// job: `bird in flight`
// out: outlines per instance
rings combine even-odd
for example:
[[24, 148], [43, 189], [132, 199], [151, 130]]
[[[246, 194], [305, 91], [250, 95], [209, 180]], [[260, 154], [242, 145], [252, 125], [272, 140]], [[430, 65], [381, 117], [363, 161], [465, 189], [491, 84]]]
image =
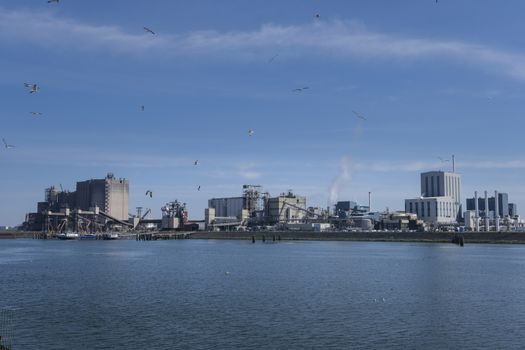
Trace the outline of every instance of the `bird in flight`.
[[198, 165], [198, 160], [195, 160], [194, 162], [194, 166]]
[[314, 18], [319, 19], [320, 19], [321, 15], [320, 17], [320, 13], [315, 13], [314, 16]]
[[154, 31], [147, 27], [143, 27], [146, 32], [152, 34], [152, 35], [156, 35], [156, 33]]
[[450, 160], [449, 159], [445, 159], [441, 157], [438, 156], [437, 158], [443, 163], [445, 162], [449, 162]]
[[301, 92], [310, 88], [307, 86], [305, 86], [305, 87], [293, 89], [292, 91], [295, 92]]
[[151, 199], [152, 197], [152, 191], [151, 190], [147, 190], [145, 194], [147, 197], [149, 195]]
[[6, 149], [15, 148], [15, 146], [13, 145], [8, 144], [4, 138], [2, 138], [2, 140], [4, 144], [4, 146]]
[[38, 112], [37, 112], [31, 111], [33, 112], [29, 112], [34, 116], [39, 116], [43, 114], [44, 113]]
[[198, 189], [199, 192], [201, 188], [201, 187], [199, 184]]
[[356, 115], [356, 117], [362, 120], [366, 120], [368, 119], [359, 113], [355, 111], [351, 111]]
[[47, 3], [57, 3], [58, 5], [59, 1], [60, 0], [48, 0]]
[[141, 107], [141, 108], [142, 113], [145, 109], [145, 107], [143, 104]]
[[280, 55], [279, 54], [275, 54], [275, 55], [271, 57], [268, 61], [268, 63], [272, 63], [275, 59], [276, 58]]
[[39, 87], [37, 84], [33, 83], [24, 83], [24, 86], [28, 88], [30, 88], [30, 93], [34, 93], [38, 92], [40, 88]]
[[249, 129], [248, 132], [248, 136], [250, 136], [251, 137], [254, 133], [255, 132], [251, 129]]

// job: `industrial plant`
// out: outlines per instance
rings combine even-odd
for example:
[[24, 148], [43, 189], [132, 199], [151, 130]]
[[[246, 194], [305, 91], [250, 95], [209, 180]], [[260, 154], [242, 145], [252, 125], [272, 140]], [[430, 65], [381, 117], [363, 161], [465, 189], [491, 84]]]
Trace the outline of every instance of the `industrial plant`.
[[104, 179], [93, 179], [77, 182], [75, 192], [52, 186], [46, 189], [44, 201], [38, 202], [36, 212], [28, 213], [22, 228], [27, 231], [41, 232], [48, 236], [64, 237], [82, 235], [86, 237], [114, 237], [107, 233], [133, 234], [138, 232], [251, 231], [311, 231], [315, 232], [332, 231], [348, 232], [382, 230], [404, 231], [511, 231], [523, 229], [523, 223], [518, 216], [516, 203], [509, 203], [509, 194], [495, 191], [494, 196], [489, 198], [486, 190], [484, 198], [479, 198], [477, 192], [466, 200], [466, 211], [462, 212], [461, 195], [461, 177], [457, 172], [429, 171], [420, 174], [420, 196], [405, 200], [405, 211], [371, 211], [371, 193], [367, 205], [361, 205], [354, 201], [339, 201], [332, 207], [321, 207], [307, 206], [307, 197], [296, 194], [292, 189], [273, 196], [260, 185], [243, 185], [239, 196], [209, 199], [204, 212], [204, 220], [190, 220], [186, 204], [177, 200], [167, 203], [160, 210], [163, 216], [158, 219], [147, 218], [153, 210], [137, 206], [135, 214], [129, 213], [129, 180], [122, 178], [117, 178], [110, 172]]

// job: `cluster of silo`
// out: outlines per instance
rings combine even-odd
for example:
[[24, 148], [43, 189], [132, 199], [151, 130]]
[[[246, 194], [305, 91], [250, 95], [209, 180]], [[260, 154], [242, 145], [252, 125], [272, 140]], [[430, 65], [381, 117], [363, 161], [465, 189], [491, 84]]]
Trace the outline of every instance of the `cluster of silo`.
[[[490, 216], [489, 203], [488, 191], [484, 191], [484, 205], [483, 218], [480, 217], [479, 202], [478, 193], [479, 192], [475, 191], [474, 202], [475, 206], [474, 213], [474, 231], [480, 231], [480, 220], [484, 219], [483, 231], [490, 231], [490, 227], [491, 220]], [[496, 190], [494, 194], [494, 216], [493, 220], [494, 224], [494, 231], [500, 231], [500, 218], [498, 198], [498, 191]]]

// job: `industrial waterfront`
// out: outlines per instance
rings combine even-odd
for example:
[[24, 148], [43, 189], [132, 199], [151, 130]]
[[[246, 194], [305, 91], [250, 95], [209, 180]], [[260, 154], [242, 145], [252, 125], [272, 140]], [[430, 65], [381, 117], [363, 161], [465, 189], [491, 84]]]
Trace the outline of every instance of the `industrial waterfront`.
[[[371, 238], [374, 232], [385, 232], [383, 240], [441, 241], [442, 239], [425, 233], [453, 232], [479, 242], [521, 242], [520, 233], [525, 231], [525, 223], [518, 214], [516, 204], [509, 202], [509, 194], [496, 191], [491, 198], [486, 190], [482, 198], [475, 190], [473, 198], [467, 198], [465, 207], [461, 198], [461, 176], [458, 172], [428, 171], [420, 174], [420, 195], [416, 198], [404, 200], [404, 210], [372, 210], [372, 193], [368, 191], [368, 201], [365, 205], [349, 200], [335, 202], [333, 206], [321, 207], [307, 205], [307, 198], [289, 190], [276, 196], [269, 193], [260, 185], [242, 185], [242, 196], [214, 198], [209, 199], [203, 220], [193, 220], [184, 200], [175, 199], [160, 208], [161, 218], [154, 218], [156, 210], [137, 206], [134, 214], [129, 209], [129, 197], [130, 183], [128, 179], [115, 177], [111, 172], [103, 179], [93, 179], [77, 182], [75, 192], [52, 186], [46, 189], [44, 201], [36, 203], [37, 211], [27, 214], [24, 223], [17, 229], [34, 238], [85, 239], [129, 239], [144, 240], [198, 237], [203, 238], [203, 232], [217, 238], [229, 236], [216, 232], [245, 232], [237, 237], [250, 237], [254, 240], [257, 233], [271, 237], [288, 237], [288, 233], [303, 232], [302, 238], [315, 237], [322, 239], [330, 233], [340, 233], [336, 236], [343, 240], [360, 232], [368, 232]], [[149, 189], [144, 195], [152, 198], [153, 192]], [[16, 237], [13, 230], [12, 236], [4, 233], [3, 237]], [[413, 233], [420, 233], [420, 237], [414, 237]]]

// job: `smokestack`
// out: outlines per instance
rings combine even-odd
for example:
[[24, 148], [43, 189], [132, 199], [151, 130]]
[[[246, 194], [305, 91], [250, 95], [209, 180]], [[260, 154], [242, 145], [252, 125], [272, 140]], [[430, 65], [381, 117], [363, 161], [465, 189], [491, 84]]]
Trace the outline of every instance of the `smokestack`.
[[455, 173], [455, 155], [452, 155], [452, 172]]
[[368, 192], [368, 202], [369, 212], [371, 212], [371, 192]]
[[479, 230], [479, 214], [478, 197], [478, 193], [479, 192], [475, 191], [475, 231], [478, 232]]
[[494, 211], [495, 223], [495, 228], [496, 232], [499, 232], [499, 203], [498, 192], [496, 189], [495, 194], [495, 207]]
[[487, 191], [484, 192], [485, 196], [485, 231], [489, 231], [490, 227], [489, 216], [489, 210], [488, 199], [488, 195]]

